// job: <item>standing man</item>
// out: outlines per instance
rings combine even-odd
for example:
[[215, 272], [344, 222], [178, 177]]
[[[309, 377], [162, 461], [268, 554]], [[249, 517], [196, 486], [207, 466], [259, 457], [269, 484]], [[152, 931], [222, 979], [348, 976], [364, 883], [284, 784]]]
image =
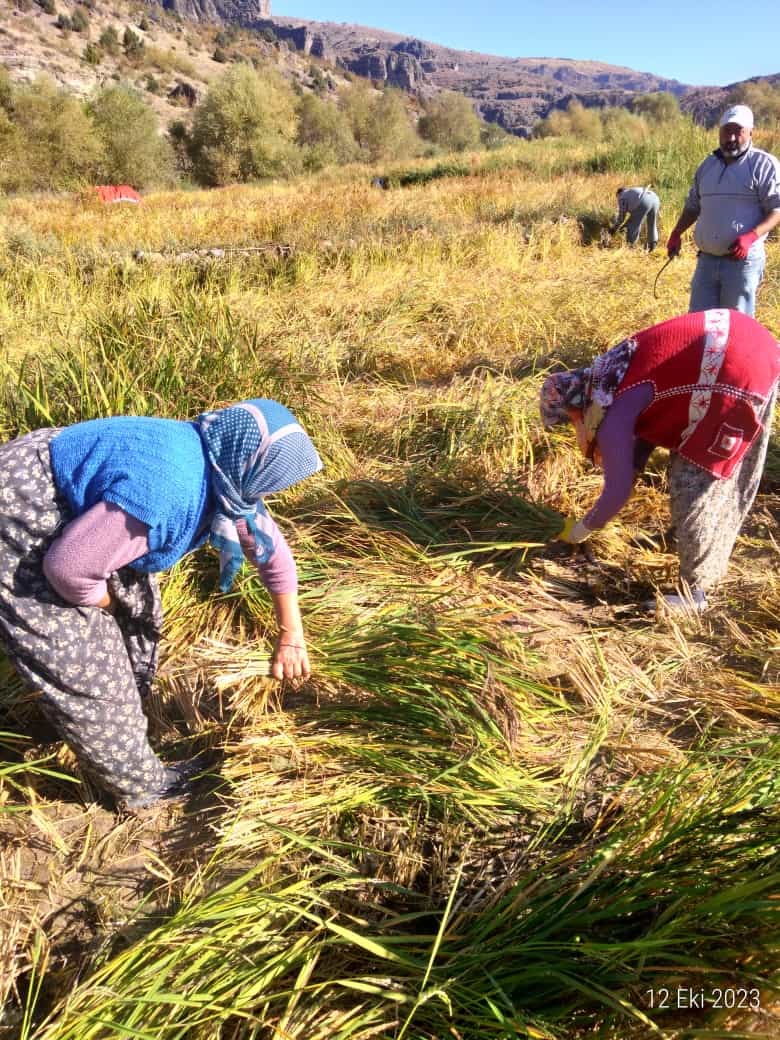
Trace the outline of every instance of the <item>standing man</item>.
[[780, 193], [778, 161], [769, 153], [752, 145], [753, 113], [746, 105], [733, 105], [722, 114], [719, 127], [719, 147], [699, 165], [679, 219], [668, 240], [667, 251], [670, 258], [679, 254], [682, 233], [695, 223], [694, 240], [699, 252], [697, 264], [691, 284], [689, 311], [701, 311], [719, 307], [735, 309], [754, 317], [756, 292], [763, 276], [765, 261], [764, 241], [768, 233], [780, 223]]
[[658, 216], [660, 205], [659, 197], [649, 187], [621, 187], [617, 189], [618, 211], [609, 229], [613, 234], [621, 228], [628, 217], [626, 229], [628, 246], [632, 246], [637, 242], [642, 223], [646, 220], [646, 247], [649, 252], [654, 250], [658, 242]]

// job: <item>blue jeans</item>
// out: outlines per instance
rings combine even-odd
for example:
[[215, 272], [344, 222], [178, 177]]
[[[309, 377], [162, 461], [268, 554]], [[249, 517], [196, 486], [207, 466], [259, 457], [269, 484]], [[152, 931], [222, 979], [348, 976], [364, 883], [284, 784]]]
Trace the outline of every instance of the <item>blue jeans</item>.
[[743, 261], [733, 259], [728, 256], [717, 256], [700, 252], [691, 284], [689, 311], [701, 311], [716, 308], [732, 308], [754, 317], [757, 290], [763, 277], [766, 255], [762, 249], [756, 256], [750, 255]]

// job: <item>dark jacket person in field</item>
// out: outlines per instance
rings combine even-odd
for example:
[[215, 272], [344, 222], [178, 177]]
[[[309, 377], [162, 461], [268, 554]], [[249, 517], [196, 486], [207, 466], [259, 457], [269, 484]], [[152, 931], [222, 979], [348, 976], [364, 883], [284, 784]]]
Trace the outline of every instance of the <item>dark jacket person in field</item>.
[[756, 495], [767, 451], [780, 366], [780, 345], [766, 329], [750, 317], [734, 310], [715, 309], [676, 317], [637, 333], [597, 358], [586, 368], [553, 374], [543, 383], [540, 406], [545, 427], [571, 420], [583, 454], [603, 467], [604, 481], [601, 497], [582, 519], [568, 519], [559, 537], [569, 543], [581, 543], [618, 513], [631, 494], [636, 475], [641, 472], [654, 446], [666, 447], [672, 454], [669, 479], [672, 519], [677, 535], [682, 593], [666, 597], [668, 605], [706, 607], [706, 591], [725, 574], [734, 542]]
[[220, 589], [228, 591], [245, 555], [255, 564], [272, 598], [279, 629], [271, 673], [279, 679], [307, 676], [309, 665], [297, 598], [297, 574], [289, 547], [263, 504], [264, 496], [287, 488], [322, 468], [311, 441], [287, 409], [275, 401], [258, 398], [200, 416], [193, 422], [147, 417], [121, 417], [84, 422], [62, 429], [39, 429], [0, 447], [0, 641], [23, 678], [40, 692], [41, 709], [78, 756], [85, 770], [120, 804], [135, 809], [180, 792], [186, 785], [186, 767], [164, 766], [150, 746], [140, 697], [148, 691], [155, 672], [162, 616], [156, 574], [208, 541], [220, 551]]

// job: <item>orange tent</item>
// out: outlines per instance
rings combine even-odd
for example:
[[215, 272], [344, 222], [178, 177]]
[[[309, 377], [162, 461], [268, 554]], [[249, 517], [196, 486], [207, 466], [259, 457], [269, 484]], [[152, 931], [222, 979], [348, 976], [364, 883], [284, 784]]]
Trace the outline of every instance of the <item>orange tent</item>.
[[107, 203], [126, 202], [137, 203], [141, 203], [141, 197], [137, 191], [128, 185], [102, 185], [94, 187], [101, 201]]

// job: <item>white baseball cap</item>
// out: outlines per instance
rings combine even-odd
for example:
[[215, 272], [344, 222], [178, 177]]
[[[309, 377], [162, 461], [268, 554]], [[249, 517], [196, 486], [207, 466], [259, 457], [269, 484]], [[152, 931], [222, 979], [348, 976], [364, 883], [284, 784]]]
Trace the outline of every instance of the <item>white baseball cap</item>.
[[720, 119], [719, 126], [722, 127], [728, 124], [732, 123], [746, 129], [752, 130], [754, 126], [754, 119], [752, 111], [748, 106], [739, 104], [727, 108]]

